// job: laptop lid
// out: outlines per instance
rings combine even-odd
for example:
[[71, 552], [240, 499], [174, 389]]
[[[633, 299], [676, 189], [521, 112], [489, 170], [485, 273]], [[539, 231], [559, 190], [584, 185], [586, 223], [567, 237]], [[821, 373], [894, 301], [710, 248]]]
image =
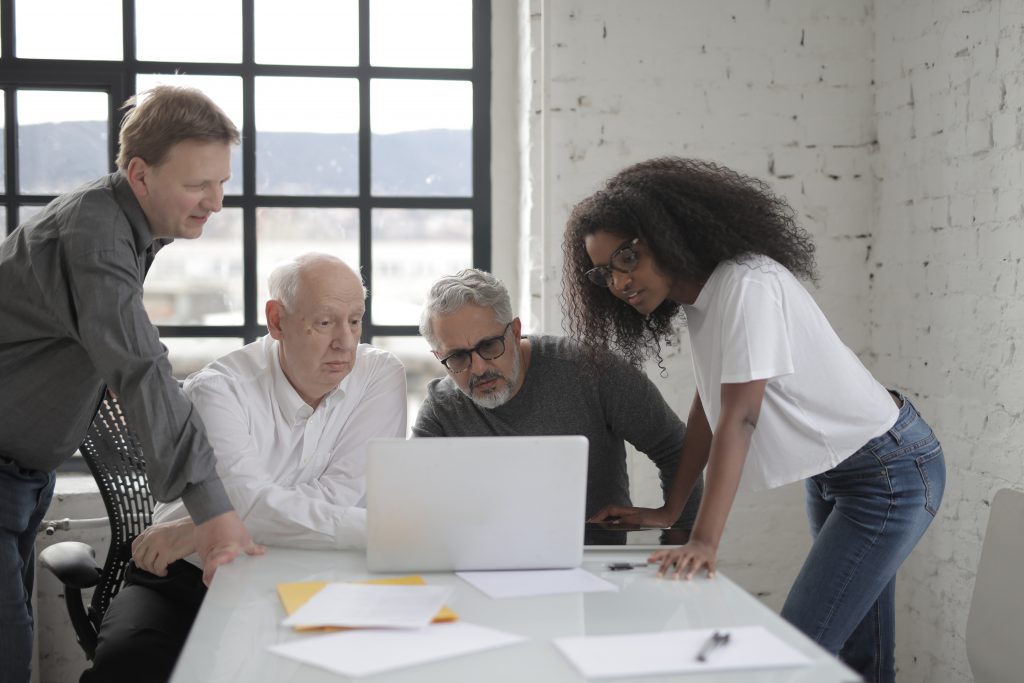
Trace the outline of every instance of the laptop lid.
[[582, 561], [588, 453], [588, 440], [581, 436], [520, 436], [512, 437], [459, 437], [369, 440], [367, 450], [367, 569], [379, 572], [535, 569], [577, 567]]

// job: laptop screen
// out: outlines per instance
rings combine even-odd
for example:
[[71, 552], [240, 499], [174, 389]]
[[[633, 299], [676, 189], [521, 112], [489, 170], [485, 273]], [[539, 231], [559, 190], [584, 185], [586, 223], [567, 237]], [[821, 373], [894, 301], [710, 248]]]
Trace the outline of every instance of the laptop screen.
[[369, 440], [367, 450], [367, 565], [371, 572], [564, 568], [578, 566], [582, 560], [588, 454], [588, 441], [582, 436], [449, 437]]

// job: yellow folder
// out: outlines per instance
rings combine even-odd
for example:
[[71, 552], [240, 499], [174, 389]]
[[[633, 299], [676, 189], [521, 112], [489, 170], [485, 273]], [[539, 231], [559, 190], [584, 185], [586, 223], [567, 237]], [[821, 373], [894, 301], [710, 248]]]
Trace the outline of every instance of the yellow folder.
[[[298, 582], [277, 584], [277, 591], [282, 604], [287, 614], [290, 615], [294, 612], [325, 586], [328, 582], [317, 581], [313, 582]], [[423, 578], [417, 575], [400, 577], [368, 580], [361, 583], [385, 585], [425, 585]], [[433, 623], [454, 621], [458, 619], [458, 615], [447, 607], [442, 607], [433, 619]], [[350, 630], [346, 627], [295, 626], [295, 631], [327, 631]]]

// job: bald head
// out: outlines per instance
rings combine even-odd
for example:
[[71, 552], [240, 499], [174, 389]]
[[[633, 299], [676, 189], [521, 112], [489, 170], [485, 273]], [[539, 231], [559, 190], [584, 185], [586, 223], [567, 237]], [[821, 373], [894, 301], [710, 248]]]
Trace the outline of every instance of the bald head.
[[363, 300], [367, 296], [359, 274], [342, 260], [327, 254], [313, 252], [304, 254], [277, 266], [271, 273], [268, 280], [270, 298], [280, 302], [286, 308], [292, 311], [300, 295], [300, 289], [305, 279], [314, 283], [329, 284], [328, 280], [333, 279], [336, 284], [349, 286], [354, 283], [361, 291]]
[[268, 281], [271, 297], [266, 306], [268, 329], [272, 337], [279, 341], [281, 366], [285, 376], [303, 399], [313, 408], [348, 375], [354, 367], [364, 317], [366, 291], [358, 274], [340, 259], [324, 254], [306, 254], [276, 268]]

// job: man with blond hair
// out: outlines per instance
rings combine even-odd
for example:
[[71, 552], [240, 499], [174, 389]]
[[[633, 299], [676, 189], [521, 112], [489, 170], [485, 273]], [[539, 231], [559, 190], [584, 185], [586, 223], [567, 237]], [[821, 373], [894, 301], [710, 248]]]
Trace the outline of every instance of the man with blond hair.
[[[406, 436], [406, 384], [403, 364], [390, 352], [359, 343], [365, 309], [365, 291], [358, 274], [338, 258], [310, 253], [276, 268], [268, 279], [271, 298], [266, 305], [268, 335], [215, 361], [185, 380], [185, 390], [205, 423], [217, 458], [217, 469], [234, 504], [258, 543], [319, 550], [365, 547], [365, 449], [369, 438]], [[81, 683], [156, 683], [168, 679], [205, 594], [200, 570], [187, 560], [195, 550], [194, 525], [179, 503], [157, 508], [154, 525], [136, 539], [125, 585], [109, 606], [100, 630], [93, 668], [82, 675]]]
[[85, 435], [106, 389], [117, 395], [145, 453], [151, 490], [158, 500], [182, 499], [197, 523], [196, 542], [209, 581], [217, 567], [243, 552], [260, 553], [234, 509], [214, 468], [214, 459], [202, 422], [172, 376], [165, 349], [143, 306], [143, 281], [156, 253], [175, 238], [199, 238], [208, 217], [222, 208], [223, 186], [230, 176], [230, 148], [240, 140], [238, 130], [218, 106], [196, 89], [161, 86], [127, 102], [119, 137], [118, 171], [57, 198], [0, 243], [0, 379], [4, 388], [0, 395], [0, 614], [0, 682], [24, 683], [29, 680], [32, 643], [32, 593], [35, 533], [52, 497], [55, 468], [73, 454]]

